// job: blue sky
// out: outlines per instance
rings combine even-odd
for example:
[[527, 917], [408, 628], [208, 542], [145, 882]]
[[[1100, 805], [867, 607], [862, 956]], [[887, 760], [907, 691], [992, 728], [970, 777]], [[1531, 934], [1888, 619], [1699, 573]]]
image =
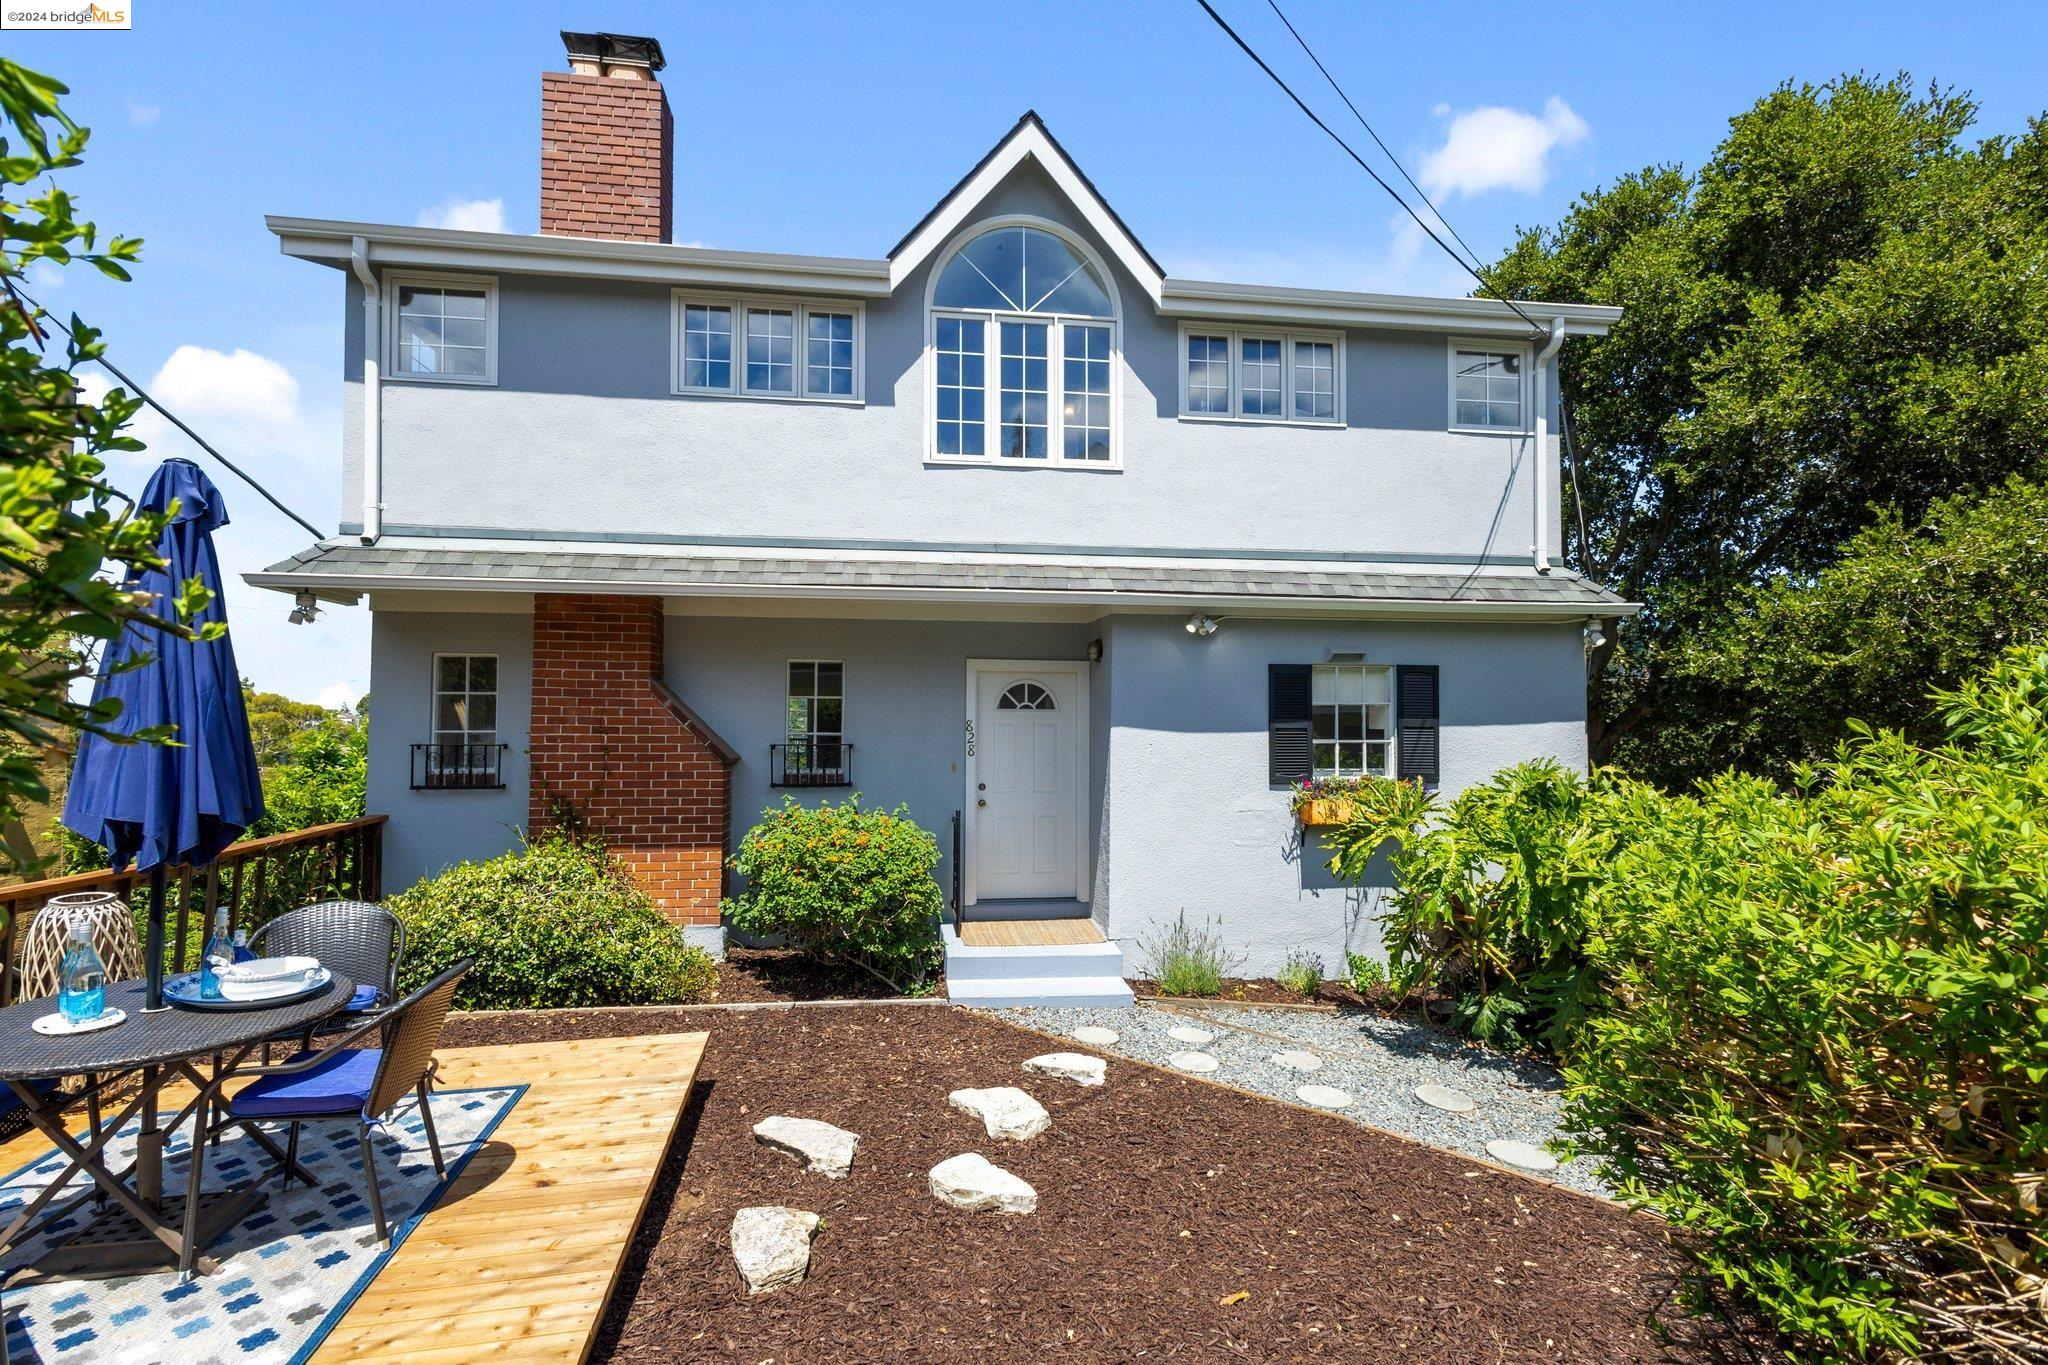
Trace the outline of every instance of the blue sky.
[[[102, 228], [147, 239], [136, 284], [105, 286], [76, 271], [36, 280], [43, 302], [103, 327], [119, 362], [323, 529], [339, 520], [340, 274], [279, 256], [264, 213], [536, 228], [539, 70], [563, 68], [560, 28], [652, 34], [663, 42], [677, 133], [676, 238], [726, 248], [879, 256], [1028, 108], [1035, 108], [1171, 274], [1259, 283], [1464, 293], [1458, 272], [1397, 222], [1398, 210], [1269, 84], [1189, 0], [1123, 6], [1064, 3], [775, 4], [197, 5], [135, 0], [132, 32], [6, 34], [4, 51], [71, 84], [70, 111], [95, 129], [86, 167], [64, 181]], [[2048, 7], [1975, 5], [1964, 24], [1917, 4], [1344, 5], [1282, 0], [1291, 18], [1468, 240], [1490, 257], [1524, 224], [1553, 222], [1577, 193], [1651, 162], [1698, 163], [1738, 111], [1781, 81], [1904, 70], [1975, 93], [1983, 132], [2017, 132], [2048, 103], [2038, 78]], [[231, 583], [230, 610], [242, 668], [260, 687], [332, 702], [368, 689], [367, 611], [333, 609], [311, 628], [286, 625], [286, 600]], [[307, 538], [224, 472], [211, 468], [235, 515], [222, 554], [234, 573], [283, 558]], [[1360, 134], [1261, 0], [1214, 3], [1345, 135]], [[152, 421], [144, 429], [157, 454], [182, 453], [183, 440]], [[116, 469], [138, 491], [148, 460]]]

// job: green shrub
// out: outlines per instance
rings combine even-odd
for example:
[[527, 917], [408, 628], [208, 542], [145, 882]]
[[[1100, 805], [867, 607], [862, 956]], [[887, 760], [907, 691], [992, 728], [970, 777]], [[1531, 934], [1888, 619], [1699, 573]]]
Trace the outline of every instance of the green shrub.
[[686, 1002], [709, 995], [716, 983], [715, 967], [707, 954], [689, 945], [627, 873], [599, 847], [553, 835], [486, 862], [460, 864], [389, 900], [407, 935], [399, 988], [408, 992], [459, 960], [474, 959], [476, 965], [457, 990], [456, 1005], [474, 1009], [554, 1008]]
[[1543, 765], [1524, 766], [1445, 806], [1347, 830], [1338, 861], [1355, 872], [1384, 837], [1397, 838], [1398, 890], [1387, 923], [1399, 979], [1461, 986], [1471, 994], [1459, 1019], [1475, 1032], [1491, 1023], [1485, 1003], [1550, 1040], [1566, 1062], [1566, 1124], [1580, 1150], [1601, 1160], [1620, 1194], [1694, 1234], [1684, 1239], [1714, 1279], [1745, 1294], [1799, 1344], [1799, 1357], [2034, 1358], [2048, 1342], [2041, 1297], [2048, 1264], [2048, 957], [2048, 650], [2015, 650], [1986, 679], [1937, 698], [1952, 739], [1934, 750], [1866, 730], [1788, 792], [1758, 778], [1725, 775], [1680, 798], [1605, 776], [1584, 784]]
[[1588, 878], [1598, 869], [1607, 841], [1586, 820], [1587, 802], [1604, 798], [1605, 780], [1589, 784], [1551, 760], [1541, 760], [1506, 770], [1484, 785], [1467, 789], [1446, 807], [1413, 783], [1378, 783], [1361, 791], [1352, 821], [1331, 831], [1332, 869], [1351, 880], [1361, 880], [1374, 853], [1391, 840], [1391, 863], [1397, 882], [1383, 930], [1389, 957], [1388, 981], [1402, 995], [1441, 989], [1457, 999], [1452, 1025], [1487, 1043], [1514, 1048], [1539, 1041], [1558, 1048], [1583, 1016], [1599, 984], [1584, 960], [1584, 902]]
[[1313, 998], [1321, 987], [1324, 977], [1324, 964], [1319, 956], [1298, 949], [1289, 954], [1276, 976], [1277, 983], [1290, 993], [1306, 998]]
[[897, 990], [912, 991], [932, 976], [938, 965], [943, 895], [932, 873], [940, 857], [936, 840], [909, 818], [905, 806], [885, 812], [861, 807], [858, 792], [843, 803], [803, 807], [787, 796], [780, 808], [770, 808], [743, 839], [730, 864], [747, 879], [745, 891], [724, 905], [728, 925], [755, 936], [779, 936], [791, 947], [817, 959], [844, 962], [868, 971]]
[[1211, 926], [1190, 929], [1182, 912], [1172, 929], [1142, 945], [1147, 973], [1161, 994], [1194, 997], [1214, 997], [1221, 992], [1223, 981], [1235, 971], [1239, 961], [1225, 951], [1220, 936]]
[[1388, 984], [1386, 966], [1379, 959], [1367, 954], [1352, 952], [1347, 955], [1348, 979], [1352, 989], [1362, 995], [1369, 995]]

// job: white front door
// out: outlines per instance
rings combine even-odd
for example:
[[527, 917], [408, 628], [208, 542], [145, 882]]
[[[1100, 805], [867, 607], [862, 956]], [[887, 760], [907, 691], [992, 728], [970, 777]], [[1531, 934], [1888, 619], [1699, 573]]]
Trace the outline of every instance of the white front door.
[[974, 804], [973, 886], [976, 899], [1073, 897], [1076, 893], [1076, 849], [1080, 788], [1077, 753], [1080, 686], [1074, 670], [977, 669], [975, 750], [970, 797]]

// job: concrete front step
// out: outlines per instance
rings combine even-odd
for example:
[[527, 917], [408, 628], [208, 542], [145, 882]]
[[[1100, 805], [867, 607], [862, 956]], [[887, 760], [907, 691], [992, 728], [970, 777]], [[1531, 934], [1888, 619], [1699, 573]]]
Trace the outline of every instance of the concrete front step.
[[962, 1002], [987, 1005], [1120, 1006], [1132, 1004], [1133, 994], [1123, 979], [1125, 964], [1122, 948], [1113, 942], [995, 947], [965, 946], [955, 925], [944, 925], [942, 931], [949, 998]]
[[1130, 987], [1119, 975], [1083, 977], [1070, 976], [948, 980], [948, 997], [956, 1003], [990, 1007], [1081, 1007], [1108, 1008], [1132, 1006], [1135, 997]]

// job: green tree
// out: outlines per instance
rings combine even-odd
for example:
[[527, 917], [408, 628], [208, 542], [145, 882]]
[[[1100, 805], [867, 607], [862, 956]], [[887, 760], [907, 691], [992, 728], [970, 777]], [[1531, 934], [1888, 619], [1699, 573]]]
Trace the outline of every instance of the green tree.
[[1702, 718], [1695, 740], [1709, 764], [1789, 778], [1797, 764], [1825, 761], [1850, 717], [1925, 744], [1938, 743], [1946, 732], [1924, 697], [1988, 670], [2010, 646], [2048, 642], [2048, 486], [2016, 480], [1980, 498], [1960, 496], [1937, 503], [1917, 529], [1890, 508], [1848, 542], [1837, 561], [1808, 580], [1785, 577], [1735, 595], [1728, 611], [1679, 643], [1671, 656], [1671, 674], [1686, 686], [1727, 699], [1720, 715]]
[[367, 697], [354, 709], [333, 710], [270, 693], [257, 692], [245, 683], [245, 696], [256, 744], [265, 795], [266, 815], [248, 832], [252, 836], [281, 833], [362, 817], [366, 810], [367, 738]]
[[[59, 348], [50, 316], [23, 296], [27, 271], [84, 263], [119, 281], [139, 254], [139, 240], [113, 237], [101, 244], [94, 224], [77, 219], [70, 195], [50, 182], [37, 194], [27, 188], [78, 165], [89, 133], [64, 114], [57, 101], [68, 89], [50, 78], [0, 57], [0, 339], [0, 865], [25, 874], [41, 865], [22, 820], [25, 809], [50, 798], [41, 770], [50, 754], [78, 730], [107, 734], [118, 709], [74, 701], [72, 689], [92, 675], [91, 644], [113, 640], [129, 621], [187, 634], [175, 621], [195, 613], [207, 598], [197, 581], [186, 583], [175, 602], [159, 602], [122, 586], [132, 574], [160, 563], [155, 551], [164, 519], [139, 513], [104, 477], [106, 453], [143, 448], [121, 432], [140, 404], [118, 388], [94, 403], [81, 393], [77, 372], [103, 351], [100, 335], [73, 316]], [[161, 743], [169, 736], [152, 729], [113, 739]]]
[[[1647, 607], [1590, 654], [1592, 756], [1675, 786], [1749, 751], [1721, 742], [1730, 707], [1784, 705], [1784, 693], [1727, 686], [1741, 659], [1700, 667], [1701, 634], [1763, 603], [1753, 592], [1779, 579], [1805, 583], [1837, 561], [1858, 533], [1881, 522], [1915, 528], [1940, 500], [2044, 473], [2048, 352], [2048, 125], [2037, 119], [2022, 137], [1965, 142], [1977, 109], [1965, 95], [1846, 76], [1822, 87], [1786, 85], [1731, 121], [1729, 134], [1698, 172], [1654, 165], [1582, 197], [1557, 227], [1527, 232], [1492, 272], [1511, 296], [1581, 299], [1624, 306], [1626, 315], [1609, 336], [1571, 344], [1560, 384], [1577, 459], [1578, 502], [1569, 504], [1568, 563]], [[1841, 732], [1841, 717], [1814, 717], [1824, 730], [1788, 747], [1825, 749]], [[1900, 678], [1899, 696], [1922, 696], [1917, 679]]]

